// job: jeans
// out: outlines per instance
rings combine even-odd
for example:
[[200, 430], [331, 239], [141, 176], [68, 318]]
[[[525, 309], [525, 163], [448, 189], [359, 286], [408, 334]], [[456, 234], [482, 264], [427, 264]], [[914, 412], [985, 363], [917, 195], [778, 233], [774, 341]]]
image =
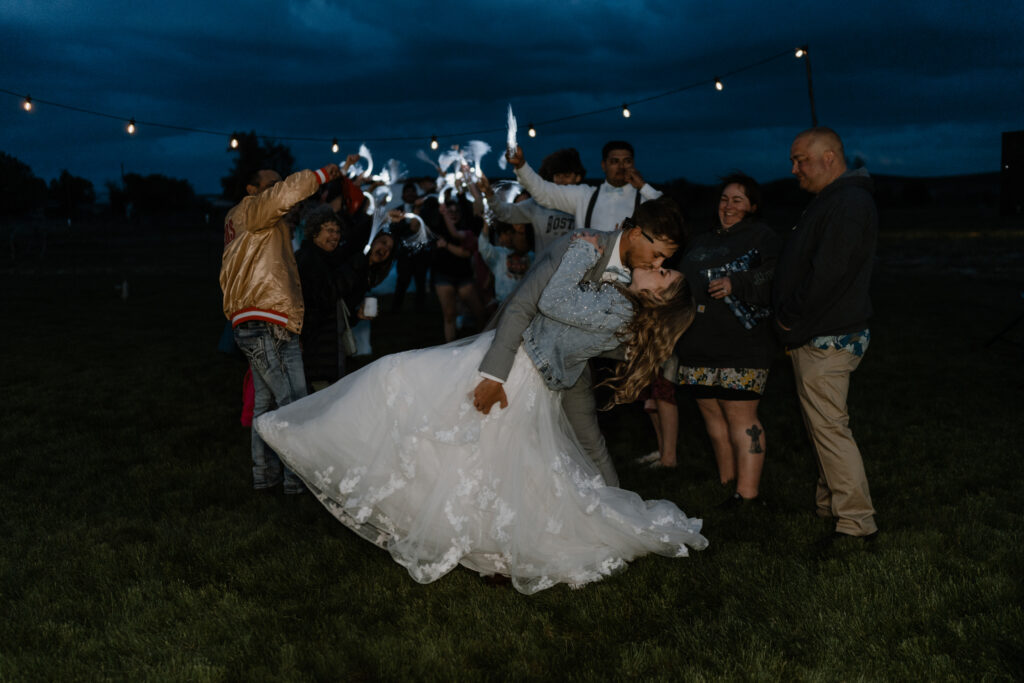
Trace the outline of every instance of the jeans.
[[[272, 323], [261, 321], [248, 321], [240, 324], [234, 328], [235, 342], [250, 362], [254, 387], [254, 419], [276, 407], [281, 407], [307, 395], [299, 336], [288, 332], [285, 340], [276, 335]], [[305, 489], [301, 480], [283, 465], [279, 457], [259, 436], [253, 426], [251, 434], [254, 488], [258, 490], [274, 487], [283, 480], [283, 487], [286, 494], [302, 493]]]

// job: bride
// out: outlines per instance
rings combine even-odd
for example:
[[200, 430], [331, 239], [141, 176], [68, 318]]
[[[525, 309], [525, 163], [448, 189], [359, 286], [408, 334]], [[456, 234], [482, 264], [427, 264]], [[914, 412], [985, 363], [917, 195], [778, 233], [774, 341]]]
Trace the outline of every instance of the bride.
[[[525, 334], [504, 387], [509, 406], [482, 414], [472, 406], [478, 366], [493, 337], [493, 331], [442, 346], [386, 356], [317, 393], [258, 418], [255, 428], [338, 521], [385, 550], [421, 584], [437, 580], [460, 564], [485, 575], [506, 574], [519, 592], [531, 594], [563, 582], [575, 586], [597, 581], [625, 568], [628, 561], [650, 552], [678, 558], [707, 545], [699, 519], [688, 518], [675, 504], [664, 500], [645, 501], [633, 492], [606, 485], [594, 463], [583, 453], [561, 409], [559, 386], [548, 387], [590, 357], [626, 344], [626, 356], [608, 382], [617, 403], [632, 401], [666, 357], [693, 317], [692, 297], [680, 272], [665, 269], [635, 270], [630, 285], [581, 283], [584, 273], [597, 262], [603, 248], [593, 235], [573, 240], [539, 300], [539, 313]], [[560, 335], [557, 350], [563, 373], [538, 372], [530, 339], [539, 334]]]

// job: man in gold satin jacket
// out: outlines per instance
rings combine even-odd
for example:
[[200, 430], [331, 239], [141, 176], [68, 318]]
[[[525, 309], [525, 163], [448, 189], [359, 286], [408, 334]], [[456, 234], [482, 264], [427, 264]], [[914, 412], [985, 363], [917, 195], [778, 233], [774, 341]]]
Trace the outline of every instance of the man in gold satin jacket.
[[[317, 191], [322, 184], [340, 176], [338, 165], [331, 164], [316, 171], [306, 170], [295, 173], [283, 180], [276, 171], [265, 169], [253, 175], [247, 187], [248, 196], [229, 211], [225, 219], [225, 244], [220, 275], [224, 312], [232, 324], [236, 343], [250, 362], [255, 392], [254, 418], [277, 406], [282, 406], [307, 395], [299, 342], [303, 316], [303, 300], [297, 268], [291, 246], [290, 229], [284, 218], [291, 208]], [[283, 466], [279, 458], [253, 429], [251, 433], [254, 489], [270, 491], [283, 482], [284, 494], [298, 494], [306, 490], [302, 482]]]

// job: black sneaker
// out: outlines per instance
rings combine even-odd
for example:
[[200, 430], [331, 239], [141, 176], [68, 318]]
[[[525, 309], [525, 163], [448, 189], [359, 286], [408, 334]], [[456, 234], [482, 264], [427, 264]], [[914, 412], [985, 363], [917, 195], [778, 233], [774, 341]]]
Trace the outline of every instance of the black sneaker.
[[732, 496], [716, 506], [718, 510], [727, 511], [753, 510], [763, 508], [764, 504], [759, 497], [749, 498], [744, 498], [738, 493], [734, 493]]
[[255, 488], [254, 492], [262, 496], [273, 497], [283, 496], [283, 485], [279, 482], [271, 486], [260, 488]]

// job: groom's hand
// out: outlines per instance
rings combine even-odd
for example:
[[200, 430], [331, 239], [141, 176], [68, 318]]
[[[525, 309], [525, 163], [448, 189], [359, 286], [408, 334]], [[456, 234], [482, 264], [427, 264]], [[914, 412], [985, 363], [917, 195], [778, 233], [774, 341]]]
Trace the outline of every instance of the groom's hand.
[[474, 390], [474, 407], [483, 414], [488, 414], [494, 404], [500, 401], [500, 407], [505, 409], [508, 405], [508, 400], [501, 383], [494, 380], [485, 378], [481, 380]]

